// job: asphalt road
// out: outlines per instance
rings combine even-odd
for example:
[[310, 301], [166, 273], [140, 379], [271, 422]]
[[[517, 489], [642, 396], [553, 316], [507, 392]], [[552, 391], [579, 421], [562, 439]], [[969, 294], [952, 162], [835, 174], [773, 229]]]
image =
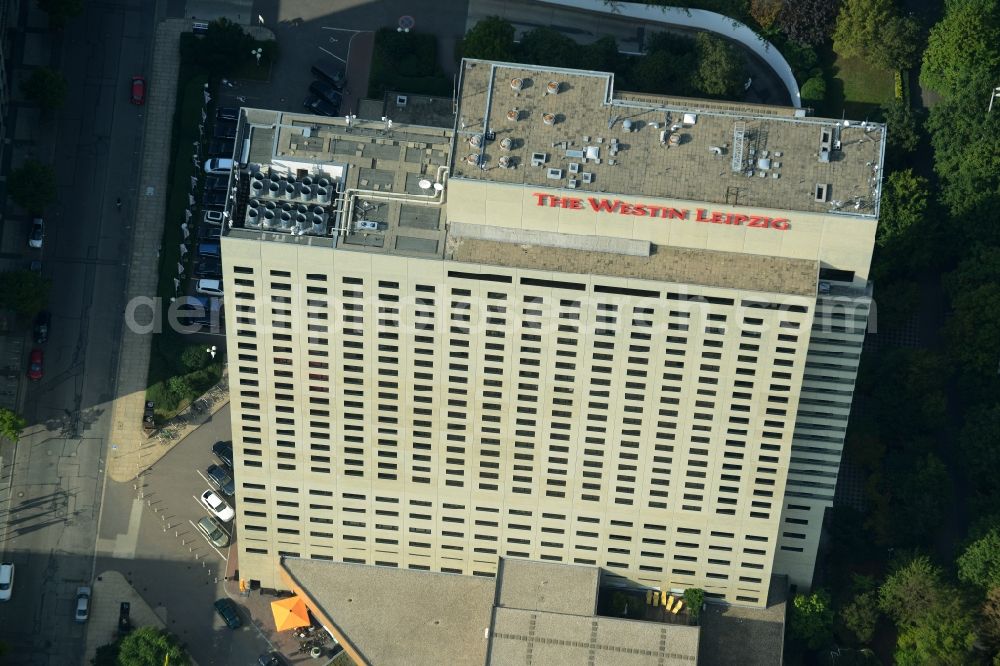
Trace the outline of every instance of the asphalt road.
[[[143, 110], [128, 103], [128, 78], [145, 70], [150, 54], [154, 4], [142, 0], [85, 4], [84, 14], [62, 32], [60, 68], [69, 83], [66, 106], [47, 124], [47, 134], [33, 152], [54, 163], [58, 179], [58, 204], [47, 209], [43, 272], [53, 280], [51, 337], [45, 347], [45, 377], [26, 388], [23, 411], [29, 425], [19, 444], [8, 516], [4, 557], [17, 565], [13, 600], [0, 607], [0, 639], [11, 646], [5, 664], [74, 664], [82, 653], [84, 627], [72, 621], [72, 598], [77, 586], [91, 581], [95, 538], [101, 501], [104, 452], [109, 443], [110, 418], [126, 268], [122, 261], [131, 238], [129, 215], [136, 197], [135, 164], [141, 149]], [[120, 196], [124, 202], [123, 211], [116, 212], [114, 202]]]
[[[223, 582], [229, 549], [214, 548], [193, 526], [199, 519], [209, 514], [199, 502], [200, 493], [211, 487], [204, 474], [206, 468], [217, 461], [211, 453], [211, 445], [221, 439], [230, 439], [230, 417], [228, 405], [175, 447], [140, 478], [142, 495], [130, 484], [109, 483], [106, 503], [121, 508], [111, 517], [105, 512], [98, 547], [103, 554], [97, 561], [97, 573], [113, 569], [120, 571], [186, 646], [192, 657], [202, 666], [240, 664], [250, 664], [271, 648], [252, 625], [248, 612], [242, 612], [245, 626], [235, 632], [226, 628], [211, 606], [215, 600], [224, 597]], [[230, 523], [224, 527], [231, 533], [234, 526]]]

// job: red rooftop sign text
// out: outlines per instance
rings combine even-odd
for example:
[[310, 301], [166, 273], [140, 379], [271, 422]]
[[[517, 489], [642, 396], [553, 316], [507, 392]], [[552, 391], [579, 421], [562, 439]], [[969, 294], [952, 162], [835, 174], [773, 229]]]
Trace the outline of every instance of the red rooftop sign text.
[[790, 229], [790, 220], [783, 218], [776, 218], [721, 211], [713, 211], [703, 208], [694, 209], [693, 219], [691, 209], [682, 209], [657, 205], [625, 202], [617, 199], [569, 197], [535, 192], [536, 205], [557, 208], [580, 210], [590, 209], [597, 212], [624, 215], [643, 216], [695, 221], [755, 228], [767, 228], [784, 231]]

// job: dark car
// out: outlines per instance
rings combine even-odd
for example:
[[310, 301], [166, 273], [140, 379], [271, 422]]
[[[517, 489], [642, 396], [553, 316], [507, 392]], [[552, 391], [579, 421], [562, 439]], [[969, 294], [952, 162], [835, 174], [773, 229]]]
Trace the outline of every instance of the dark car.
[[239, 629], [242, 625], [242, 621], [239, 616], [236, 604], [227, 598], [217, 600], [214, 604], [215, 609], [222, 618], [227, 626], [231, 629]]
[[220, 122], [215, 125], [213, 132], [213, 137], [217, 139], [234, 139], [236, 135], [237, 127], [236, 123]]
[[228, 187], [229, 178], [227, 176], [209, 175], [205, 177], [204, 188], [205, 191], [225, 191]]
[[233, 140], [225, 139], [213, 139], [208, 143], [207, 150], [207, 157], [232, 157], [235, 149], [235, 143]]
[[260, 655], [258, 659], [258, 666], [285, 666], [286, 662], [280, 653], [273, 651], [267, 654]]
[[42, 350], [36, 348], [31, 351], [29, 358], [29, 367], [27, 373], [28, 378], [35, 381], [42, 379], [43, 375], [43, 364], [44, 356]]
[[221, 237], [221, 227], [201, 226], [199, 228], [199, 232], [198, 236], [199, 240], [218, 241]]
[[322, 80], [317, 80], [310, 83], [309, 91], [313, 94], [329, 102], [339, 109], [342, 101], [342, 95], [334, 86], [327, 82]]
[[51, 317], [50, 313], [46, 311], [42, 311], [37, 315], [34, 323], [33, 334], [35, 344], [41, 345], [46, 343], [49, 335]]
[[343, 90], [346, 82], [345, 68], [339, 63], [326, 59], [315, 61], [311, 67], [311, 72], [318, 78], [327, 81], [339, 90]]
[[233, 448], [231, 442], [219, 440], [213, 445], [212, 450], [214, 455], [229, 468], [233, 468]]
[[203, 207], [224, 207], [227, 199], [227, 193], [225, 190], [221, 191], [215, 190], [207, 190], [203, 193], [202, 200]]
[[221, 278], [222, 272], [221, 260], [217, 258], [204, 258], [198, 262], [195, 271], [195, 276], [201, 278]]
[[143, 105], [145, 101], [146, 91], [146, 82], [144, 76], [136, 75], [131, 78], [131, 91], [130, 102], [135, 105]]
[[217, 242], [203, 242], [198, 244], [197, 249], [200, 256], [207, 257], [215, 257], [217, 258], [221, 256], [221, 245]]
[[339, 107], [316, 95], [309, 95], [303, 103], [303, 107], [312, 114], [330, 117], [339, 116]]
[[216, 119], [222, 121], [236, 121], [239, 116], [239, 108], [231, 107], [219, 107], [216, 112]]
[[226, 468], [213, 464], [206, 470], [206, 474], [210, 482], [220, 490], [227, 495], [233, 496], [235, 492], [235, 485], [232, 477]]

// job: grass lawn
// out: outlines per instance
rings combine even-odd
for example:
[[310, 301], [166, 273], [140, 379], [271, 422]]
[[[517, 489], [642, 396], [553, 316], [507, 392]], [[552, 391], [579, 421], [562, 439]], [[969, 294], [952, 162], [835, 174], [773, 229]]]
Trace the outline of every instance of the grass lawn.
[[825, 108], [817, 110], [823, 115], [834, 118], [840, 118], [843, 114], [849, 119], [863, 120], [874, 110], [893, 99], [894, 93], [894, 73], [873, 67], [861, 58], [846, 58], [835, 54], [829, 69], [833, 78], [828, 84], [828, 92]]

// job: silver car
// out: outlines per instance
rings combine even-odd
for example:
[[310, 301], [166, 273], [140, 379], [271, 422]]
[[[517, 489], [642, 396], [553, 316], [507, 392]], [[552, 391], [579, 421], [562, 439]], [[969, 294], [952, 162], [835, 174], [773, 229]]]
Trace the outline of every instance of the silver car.
[[90, 586], [82, 586], [77, 588], [76, 596], [75, 619], [76, 623], [85, 623], [89, 618], [89, 612], [92, 592]]
[[215, 547], [223, 548], [229, 545], [229, 537], [216, 520], [210, 517], [204, 517], [197, 522], [198, 528]]

